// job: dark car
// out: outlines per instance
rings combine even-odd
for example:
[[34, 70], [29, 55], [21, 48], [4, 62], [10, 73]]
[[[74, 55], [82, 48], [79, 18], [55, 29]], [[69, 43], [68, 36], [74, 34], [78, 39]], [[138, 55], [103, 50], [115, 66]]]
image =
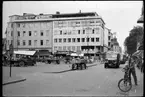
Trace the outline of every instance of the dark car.
[[87, 60], [83, 59], [78, 59], [80, 58], [76, 59], [72, 59], [76, 62], [73, 62], [72, 66], [72, 70], [82, 70], [87, 68], [87, 64], [86, 66]]
[[120, 64], [121, 63], [117, 62], [117, 60], [106, 60], [105, 65], [104, 63], [104, 68], [119, 68]]
[[36, 63], [36, 61], [31, 58], [27, 57], [24, 57], [20, 58], [16, 60], [11, 60], [10, 63], [15, 65], [16, 66], [34, 66]]

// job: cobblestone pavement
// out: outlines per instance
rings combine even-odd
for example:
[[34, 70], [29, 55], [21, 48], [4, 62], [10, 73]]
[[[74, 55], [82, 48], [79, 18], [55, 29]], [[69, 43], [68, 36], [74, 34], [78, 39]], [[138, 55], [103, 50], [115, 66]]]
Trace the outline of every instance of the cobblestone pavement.
[[[79, 70], [71, 71], [70, 69], [70, 65], [61, 64], [59, 65], [51, 64], [47, 64], [41, 63], [43, 64], [38, 63], [37, 66], [31, 67], [16, 67], [12, 68], [12, 74], [15, 75], [23, 76], [23, 77], [27, 78], [27, 80], [23, 82], [12, 84], [8, 84], [10, 85], [3, 86], [3, 94], [7, 96], [42, 96], [46, 95], [53, 96], [80, 96], [127, 96], [142, 96], [143, 92], [143, 83], [142, 79], [143, 77], [141, 73], [137, 70], [137, 75], [139, 83], [139, 85], [135, 87], [134, 84], [131, 91], [127, 93], [120, 92], [120, 91], [117, 86], [118, 81], [123, 77], [123, 73], [121, 70], [124, 65], [121, 65], [120, 68], [116, 69], [111, 68], [105, 69], [104, 68], [103, 64], [99, 64], [97, 63], [93, 64], [89, 64], [89, 67], [85, 70]], [[3, 67], [3, 74], [7, 72], [8, 71], [8, 67]]]

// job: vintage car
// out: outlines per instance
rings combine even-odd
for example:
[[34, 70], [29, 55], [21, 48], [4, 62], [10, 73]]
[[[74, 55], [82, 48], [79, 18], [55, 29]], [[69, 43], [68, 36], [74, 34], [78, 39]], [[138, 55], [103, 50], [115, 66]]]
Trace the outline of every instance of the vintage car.
[[104, 68], [112, 68], [110, 67], [115, 68], [119, 68], [120, 64], [120, 54], [119, 54], [115, 52], [111, 51], [106, 53], [106, 57], [105, 61]]
[[45, 62], [45, 63], [49, 63], [49, 64], [53, 63], [60, 64], [60, 62], [59, 58], [52, 56], [50, 57], [46, 57], [44, 58]]
[[34, 66], [36, 63], [36, 61], [33, 56], [34, 55], [36, 51], [14, 51], [14, 52], [13, 56], [11, 60], [9, 60], [12, 65], [13, 63], [13, 66]]
[[82, 58], [74, 58], [76, 59], [72, 59], [72, 70], [82, 70], [87, 68], [86, 64], [87, 62], [88, 61]]
[[13, 60], [13, 59], [9, 62], [15, 66], [22, 66], [20, 67], [25, 66], [34, 66], [36, 63], [36, 61], [28, 57], [24, 57], [20, 58], [16, 60]]

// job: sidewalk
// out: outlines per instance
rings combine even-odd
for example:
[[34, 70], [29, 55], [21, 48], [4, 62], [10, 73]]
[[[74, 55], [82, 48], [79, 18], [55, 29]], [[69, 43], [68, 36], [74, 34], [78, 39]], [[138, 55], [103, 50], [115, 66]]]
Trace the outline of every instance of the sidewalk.
[[27, 79], [20, 76], [13, 76], [11, 77], [3, 77], [3, 81], [2, 85], [6, 85], [14, 83], [21, 82], [26, 80]]

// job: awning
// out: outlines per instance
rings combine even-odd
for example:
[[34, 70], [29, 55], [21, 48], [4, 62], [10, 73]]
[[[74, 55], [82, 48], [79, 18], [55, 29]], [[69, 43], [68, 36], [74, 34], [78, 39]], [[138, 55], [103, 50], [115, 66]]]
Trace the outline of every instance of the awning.
[[35, 51], [14, 51], [14, 54], [18, 54], [25, 55], [33, 55], [37, 52]]
[[35, 55], [44, 56], [48, 56], [53, 54], [47, 50], [40, 50], [38, 51], [37, 51]]
[[72, 53], [71, 56], [84, 56], [84, 54], [82, 54]]

